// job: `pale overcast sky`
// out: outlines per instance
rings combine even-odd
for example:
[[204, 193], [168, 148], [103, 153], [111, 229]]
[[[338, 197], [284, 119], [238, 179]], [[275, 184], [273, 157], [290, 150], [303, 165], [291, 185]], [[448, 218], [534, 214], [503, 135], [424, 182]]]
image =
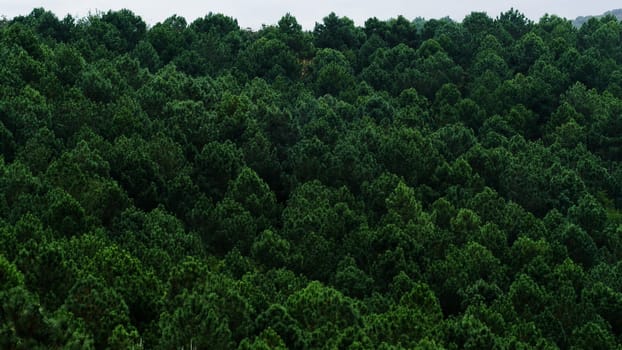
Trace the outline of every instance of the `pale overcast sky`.
[[346, 16], [354, 20], [357, 25], [362, 25], [366, 19], [374, 16], [380, 19], [387, 19], [400, 14], [411, 20], [416, 17], [437, 18], [448, 16], [460, 22], [470, 11], [485, 11], [492, 18], [512, 7], [517, 9], [533, 20], [537, 20], [546, 13], [553, 14], [572, 19], [580, 15], [596, 15], [608, 10], [622, 7], [620, 0], [592, 0], [588, 1], [568, 0], [484, 0], [462, 1], [438, 0], [412, 1], [402, 0], [360, 1], [350, 0], [316, 0], [308, 1], [274, 0], [252, 1], [245, 0], [211, 1], [201, 1], [179, 0], [166, 2], [151, 0], [132, 1], [108, 0], [52, 0], [46, 1], [24, 0], [0, 0], [0, 14], [10, 18], [15, 16], [28, 14], [34, 7], [43, 7], [54, 12], [60, 18], [68, 14], [82, 18], [90, 12], [113, 10], [128, 8], [143, 18], [148, 24], [152, 25], [174, 14], [185, 17], [189, 22], [210, 12], [226, 14], [237, 19], [241, 27], [260, 28], [262, 24], [274, 24], [287, 12], [293, 14], [305, 29], [312, 29], [316, 22], [321, 22], [323, 17], [333, 11], [340, 16]]

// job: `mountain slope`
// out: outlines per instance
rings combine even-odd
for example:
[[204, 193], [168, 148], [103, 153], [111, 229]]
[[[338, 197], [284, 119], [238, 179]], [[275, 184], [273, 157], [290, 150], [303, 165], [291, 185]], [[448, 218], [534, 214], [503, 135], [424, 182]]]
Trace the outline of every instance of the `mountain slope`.
[[611, 15], [615, 16], [618, 20], [622, 20], [622, 9], [617, 9], [609, 11], [608, 11], [600, 15], [592, 16], [580, 16], [573, 20], [573, 24], [575, 27], [579, 27], [585, 23], [591, 18], [601, 18], [607, 15]]

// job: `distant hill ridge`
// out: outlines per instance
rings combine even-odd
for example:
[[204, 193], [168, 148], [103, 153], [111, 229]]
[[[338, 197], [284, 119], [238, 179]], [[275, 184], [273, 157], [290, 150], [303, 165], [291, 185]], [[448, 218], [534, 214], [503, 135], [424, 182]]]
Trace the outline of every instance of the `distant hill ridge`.
[[608, 11], [600, 15], [592, 16], [580, 16], [573, 20], [573, 24], [575, 27], [579, 27], [585, 23], [591, 18], [600, 18], [610, 14], [615, 16], [618, 20], [622, 20], [622, 7], [621, 9], [617, 9]]

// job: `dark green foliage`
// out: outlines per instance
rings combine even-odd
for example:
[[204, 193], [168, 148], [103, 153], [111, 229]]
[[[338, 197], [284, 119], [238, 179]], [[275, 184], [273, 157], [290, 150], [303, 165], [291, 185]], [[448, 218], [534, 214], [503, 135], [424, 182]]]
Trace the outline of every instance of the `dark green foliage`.
[[314, 31], [315, 46], [319, 48], [330, 48], [342, 51], [347, 50], [357, 50], [365, 38], [365, 34], [361, 29], [354, 26], [354, 22], [350, 19], [346, 17], [339, 17], [333, 12], [323, 19], [323, 23], [316, 23]]
[[279, 40], [262, 38], [247, 47], [245, 51], [241, 52], [239, 65], [242, 71], [250, 77], [259, 77], [272, 80], [279, 76], [295, 79], [299, 77], [300, 73], [300, 67], [295, 56], [289, 49], [286, 44]]
[[63, 307], [73, 314], [76, 317], [82, 319], [88, 331], [92, 332], [94, 341], [98, 348], [104, 348], [113, 330], [119, 325], [126, 327], [130, 325], [129, 312], [128, 308], [121, 296], [111, 286], [107, 286], [104, 280], [89, 274], [81, 278], [71, 289]]
[[230, 181], [236, 178], [243, 165], [243, 156], [239, 149], [229, 140], [224, 143], [216, 142], [212, 142], [204, 146], [196, 158], [194, 167], [196, 176], [194, 180], [197, 184], [200, 190], [216, 198], [220, 198], [224, 195], [227, 186]]
[[0, 349], [619, 349], [622, 335], [622, 24], [611, 16], [591, 19], [581, 27], [550, 14], [533, 23], [515, 8], [493, 17], [475, 11], [458, 23], [448, 19], [371, 18], [360, 28], [351, 19], [331, 13], [308, 32], [289, 14], [257, 31], [242, 29], [234, 18], [212, 12], [191, 22], [175, 15], [150, 26], [128, 9], [60, 19], [40, 7], [29, 14], [0, 22]]
[[218, 302], [215, 295], [211, 294], [195, 293], [190, 294], [185, 292], [178, 296], [180, 305], [176, 307], [172, 314], [164, 313], [160, 319], [160, 325], [162, 337], [159, 342], [159, 346], [163, 349], [187, 347], [226, 349], [232, 347], [231, 340], [232, 335], [226, 318], [222, 316], [214, 305]]

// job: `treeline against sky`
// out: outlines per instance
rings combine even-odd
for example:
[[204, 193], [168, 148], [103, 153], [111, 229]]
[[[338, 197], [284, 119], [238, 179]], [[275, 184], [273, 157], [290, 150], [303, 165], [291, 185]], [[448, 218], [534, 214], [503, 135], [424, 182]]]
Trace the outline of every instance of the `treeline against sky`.
[[329, 14], [311, 31], [303, 31], [293, 16], [285, 15], [279, 22], [256, 31], [242, 30], [233, 18], [211, 13], [190, 23], [176, 15], [149, 28], [139, 16], [127, 10], [63, 19], [37, 8], [29, 15], [0, 21], [0, 349], [532, 349], [616, 349], [622, 341], [622, 22], [610, 16], [590, 20], [578, 29], [565, 19], [547, 15], [534, 24], [514, 9], [495, 17], [473, 12], [460, 23], [449, 20], [370, 19], [360, 28], [347, 18]]

